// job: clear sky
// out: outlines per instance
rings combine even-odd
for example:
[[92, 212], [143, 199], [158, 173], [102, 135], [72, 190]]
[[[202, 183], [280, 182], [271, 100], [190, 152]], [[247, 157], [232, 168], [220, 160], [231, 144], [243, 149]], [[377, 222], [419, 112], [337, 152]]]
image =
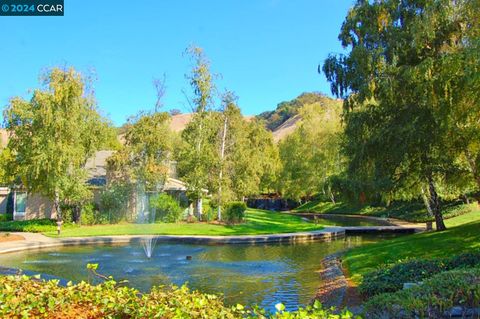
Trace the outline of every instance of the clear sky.
[[279, 102], [289, 100], [306, 91], [319, 91], [330, 95], [329, 86], [324, 76], [317, 73], [317, 67], [329, 54], [343, 52], [336, 36], [353, 0], [129, 0], [65, 0], [65, 17], [0, 17], [0, 106], [6, 106], [10, 97], [19, 95], [28, 98], [30, 89], [38, 87], [38, 76], [43, 69], [59, 65], [73, 66], [84, 73], [94, 70], [97, 78], [95, 85], [96, 95], [100, 109], [118, 125], [122, 124], [129, 115], [135, 114], [141, 109], [152, 109], [155, 102], [155, 91], [151, 81], [165, 74], [167, 90], [164, 100], [166, 110], [177, 108], [189, 113], [189, 107], [181, 90], [190, 91], [185, 76], [189, 69], [188, 60], [182, 54], [187, 46], [194, 44], [203, 47], [211, 63], [213, 72], [222, 74], [222, 79], [217, 81], [217, 88], [233, 90], [239, 98], [239, 104], [244, 114], [250, 115], [274, 109]]

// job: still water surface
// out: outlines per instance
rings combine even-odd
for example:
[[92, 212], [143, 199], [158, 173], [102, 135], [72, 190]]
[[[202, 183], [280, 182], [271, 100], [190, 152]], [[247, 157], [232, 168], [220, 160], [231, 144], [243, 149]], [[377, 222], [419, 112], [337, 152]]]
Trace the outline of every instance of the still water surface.
[[[309, 303], [320, 283], [317, 271], [322, 258], [337, 251], [354, 246], [382, 240], [379, 236], [350, 236], [330, 242], [319, 242], [304, 244], [231, 245], [196, 245], [157, 243], [151, 259], [146, 258], [143, 248], [139, 245], [91, 246], [66, 247], [37, 251], [30, 251], [0, 255], [0, 266], [11, 267], [52, 275], [74, 281], [88, 280], [88, 274], [86, 268], [87, 263], [99, 263], [99, 273], [113, 276], [116, 280], [128, 279], [129, 285], [147, 292], [153, 285], [172, 284], [181, 285], [187, 282], [189, 287], [203, 292], [224, 294], [226, 304], [257, 304], [273, 311], [275, 303], [282, 302], [291, 310]], [[192, 260], [187, 260], [185, 256], [192, 256]]]

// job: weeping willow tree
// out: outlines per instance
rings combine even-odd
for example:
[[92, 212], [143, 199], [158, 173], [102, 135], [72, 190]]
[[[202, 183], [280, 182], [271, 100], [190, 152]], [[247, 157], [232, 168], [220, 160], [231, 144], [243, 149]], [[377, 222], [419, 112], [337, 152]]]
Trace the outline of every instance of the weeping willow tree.
[[[325, 61], [323, 68], [334, 94], [345, 99], [344, 105], [347, 141], [346, 150], [350, 160], [349, 165], [350, 176], [364, 176], [371, 179], [385, 192], [392, 192], [409, 187], [423, 185], [428, 189], [428, 204], [435, 218], [437, 230], [445, 230], [438, 188], [440, 182], [449, 176], [461, 174], [463, 169], [457, 160], [460, 153], [466, 154], [466, 141], [463, 146], [459, 144], [460, 133], [458, 119], [475, 117], [478, 112], [478, 94], [472, 98], [472, 89], [478, 85], [478, 72], [474, 83], [471, 77], [478, 65], [478, 1], [427, 0], [417, 1], [384, 0], [380, 1], [358, 1], [348, 14], [342, 26], [339, 38], [345, 48], [351, 49], [347, 55], [332, 55]], [[471, 102], [475, 108], [466, 110], [467, 101]], [[478, 126], [478, 121], [469, 128]]]
[[62, 220], [61, 204], [70, 204], [81, 203], [90, 197], [91, 193], [86, 184], [86, 172], [84, 168], [86, 162], [105, 142], [111, 134], [111, 128], [108, 121], [100, 116], [97, 110], [93, 92], [88, 89], [88, 81], [78, 72], [71, 68], [66, 70], [55, 68], [43, 75], [43, 88], [34, 90], [32, 98], [28, 101], [15, 96], [4, 111], [5, 126], [11, 135], [7, 147], [10, 152], [11, 161], [5, 164], [14, 172], [28, 192], [33, 192], [42, 194], [53, 201], [58, 221]]

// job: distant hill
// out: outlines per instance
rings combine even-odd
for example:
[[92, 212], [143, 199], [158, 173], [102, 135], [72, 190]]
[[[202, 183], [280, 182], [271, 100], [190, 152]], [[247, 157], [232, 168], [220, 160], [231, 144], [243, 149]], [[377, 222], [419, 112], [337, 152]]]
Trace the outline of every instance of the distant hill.
[[333, 99], [321, 93], [317, 92], [305, 92], [300, 95], [294, 99], [289, 101], [285, 101], [278, 104], [275, 110], [271, 111], [264, 112], [258, 115], [257, 118], [264, 120], [267, 128], [274, 132], [277, 129], [284, 123], [291, 118], [298, 114], [299, 109], [303, 106], [316, 103], [325, 104], [331, 103], [339, 100]]
[[291, 117], [284, 122], [279, 126], [272, 132], [275, 143], [280, 141], [289, 135], [294, 132], [297, 127], [298, 123], [302, 119], [300, 115], [299, 116], [298, 114]]
[[264, 121], [267, 128], [272, 131], [275, 141], [278, 142], [293, 132], [294, 132], [301, 118], [299, 114], [301, 108], [304, 106], [318, 103], [321, 106], [325, 106], [334, 103], [341, 103], [341, 100], [331, 98], [321, 93], [315, 92], [308, 93], [303, 93], [293, 100], [279, 103], [274, 111], [269, 111], [261, 113], [256, 117]]
[[[275, 142], [278, 142], [294, 132], [301, 118], [299, 114], [300, 109], [306, 105], [318, 103], [321, 105], [326, 105], [332, 103], [341, 103], [340, 99], [333, 99], [321, 93], [314, 92], [300, 94], [297, 98], [290, 101], [285, 101], [278, 104], [275, 110], [264, 112], [256, 116], [244, 116], [245, 120], [250, 121], [256, 118], [263, 121], [266, 127], [272, 132]], [[186, 113], [182, 114], [176, 114], [171, 117], [170, 127], [173, 132], [182, 132], [191, 120], [193, 115], [192, 113]], [[4, 129], [0, 129], [0, 147], [5, 146], [8, 142], [8, 132]], [[123, 143], [126, 126], [118, 127], [118, 140]]]
[[185, 114], [181, 114], [173, 115], [171, 119], [170, 126], [171, 130], [175, 132], [179, 132], [183, 131], [192, 118], [193, 113], [187, 113]]

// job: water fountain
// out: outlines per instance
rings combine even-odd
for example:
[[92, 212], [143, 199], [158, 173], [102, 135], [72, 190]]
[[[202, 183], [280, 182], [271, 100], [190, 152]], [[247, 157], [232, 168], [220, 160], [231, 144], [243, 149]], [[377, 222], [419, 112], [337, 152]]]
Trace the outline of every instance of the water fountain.
[[152, 237], [148, 237], [142, 238], [142, 245], [147, 258], [150, 259], [152, 256], [154, 248], [156, 244], [157, 238], [153, 236]]
[[[155, 208], [150, 206], [150, 198], [149, 193], [145, 192], [143, 188], [139, 187], [137, 191], [138, 200], [137, 203], [137, 222], [144, 224], [147, 223], [155, 223]], [[153, 251], [155, 247], [157, 239], [155, 236], [149, 236], [141, 239], [142, 245], [146, 256], [149, 260], [152, 257]]]

